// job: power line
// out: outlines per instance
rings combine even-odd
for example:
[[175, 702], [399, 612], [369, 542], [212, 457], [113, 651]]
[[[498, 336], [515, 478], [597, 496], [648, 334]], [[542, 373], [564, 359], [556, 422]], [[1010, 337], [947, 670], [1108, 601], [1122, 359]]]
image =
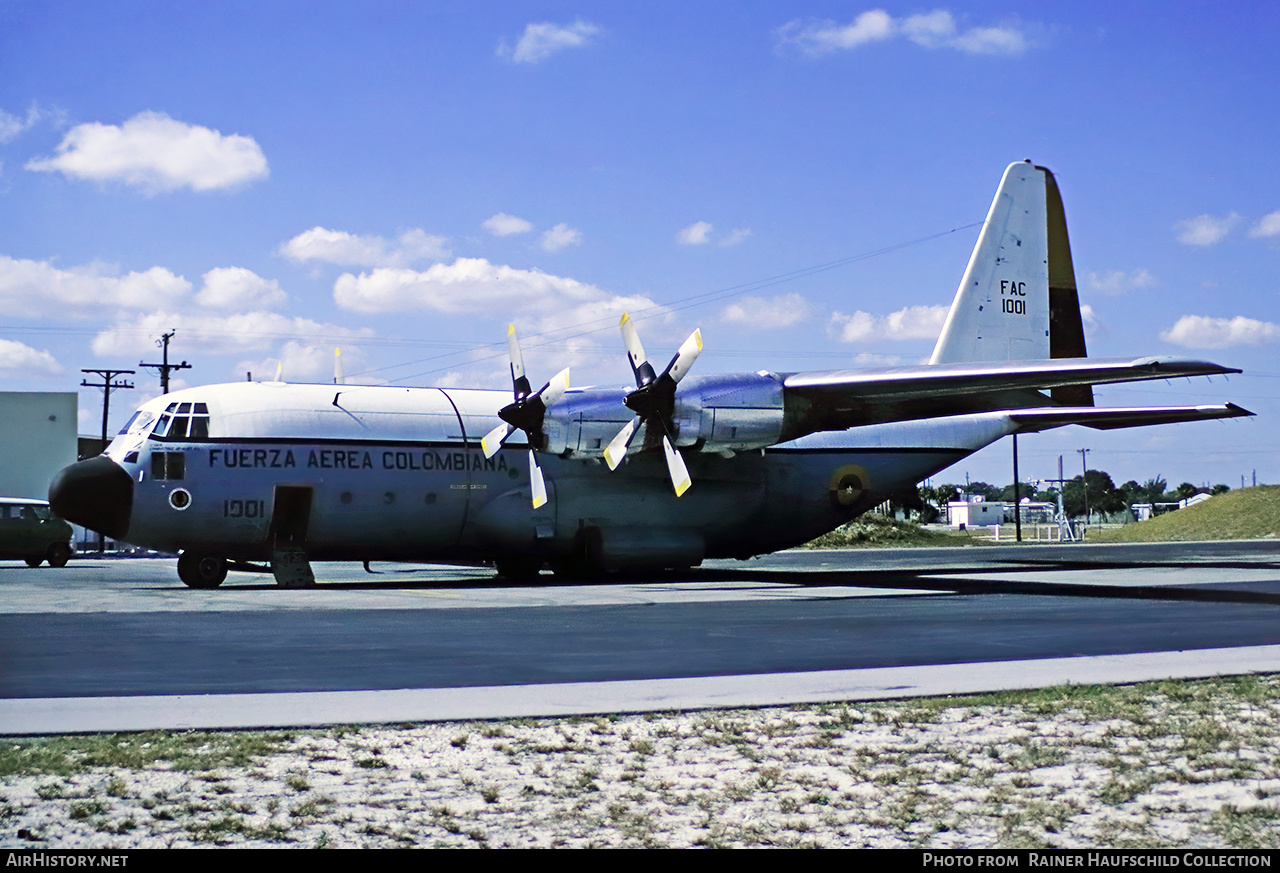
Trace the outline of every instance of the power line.
[[[828, 262], [798, 269], [762, 279], [684, 297], [667, 303], [641, 308], [631, 312], [632, 320], [642, 320], [735, 297], [887, 254], [980, 226], [983, 222], [975, 222], [944, 231]], [[537, 348], [582, 337], [613, 327], [616, 323], [616, 317], [612, 315], [604, 318], [590, 320], [533, 335], [522, 341], [522, 346]], [[462, 354], [464, 349], [406, 363], [353, 374], [357, 376], [416, 363], [423, 363]], [[449, 367], [440, 367], [388, 381], [399, 382], [446, 370]], [[472, 363], [502, 358], [506, 351], [497, 352], [473, 359]], [[579, 331], [565, 335], [569, 331]]]

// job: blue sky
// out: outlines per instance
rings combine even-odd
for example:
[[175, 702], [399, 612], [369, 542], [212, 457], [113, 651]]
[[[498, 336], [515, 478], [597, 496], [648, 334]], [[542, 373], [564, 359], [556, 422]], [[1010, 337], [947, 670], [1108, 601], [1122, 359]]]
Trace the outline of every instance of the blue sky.
[[[856, 3], [68, 3], [5, 1], [0, 14], [0, 390], [73, 390], [83, 367], [131, 367], [157, 359], [156, 337], [173, 327], [182, 385], [271, 377], [282, 359], [286, 381], [330, 380], [337, 345], [352, 381], [504, 387], [506, 323], [517, 322], [535, 380], [571, 364], [575, 384], [624, 383], [629, 376], [615, 322], [622, 307], [634, 312], [652, 358], [663, 360], [697, 326], [707, 342], [695, 372], [822, 369], [914, 363], [928, 355], [1004, 166], [1027, 157], [1054, 170], [1064, 193], [1091, 355], [1183, 354], [1245, 369], [1238, 378], [1099, 389], [1099, 402], [1116, 405], [1237, 401], [1259, 417], [1104, 434], [1074, 427], [1020, 439], [1024, 476], [1053, 477], [1059, 453], [1077, 473], [1080, 448], [1119, 481], [1163, 475], [1172, 482], [1280, 482], [1280, 402], [1280, 186], [1276, 180], [1279, 10], [1267, 3], [869, 5]], [[1008, 444], [997, 445], [942, 475], [942, 480], [1010, 481]], [[135, 390], [113, 394], [113, 419], [159, 391], [155, 374], [137, 373]], [[101, 392], [81, 391], [81, 432], [97, 432]]]

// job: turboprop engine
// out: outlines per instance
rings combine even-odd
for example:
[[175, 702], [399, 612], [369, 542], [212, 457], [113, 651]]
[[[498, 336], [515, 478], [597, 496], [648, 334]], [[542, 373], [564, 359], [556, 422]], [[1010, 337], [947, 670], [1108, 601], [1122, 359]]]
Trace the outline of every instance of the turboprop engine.
[[632, 319], [625, 312], [619, 324], [636, 384], [635, 390], [598, 388], [569, 390], [567, 369], [537, 392], [531, 392], [513, 325], [508, 330], [514, 401], [498, 414], [503, 421], [481, 441], [485, 455], [491, 458], [514, 432], [523, 430], [527, 437], [534, 509], [546, 503], [546, 490], [534, 450], [570, 457], [602, 459], [614, 471], [633, 453], [662, 449], [675, 495], [682, 496], [692, 483], [681, 450], [717, 453], [727, 457], [741, 451], [765, 448], [779, 441], [784, 425], [783, 383], [779, 376], [770, 372], [686, 378], [703, 347], [700, 329], [689, 335], [660, 376], [648, 361]]
[[[763, 371], [751, 375], [736, 374], [686, 378], [681, 384], [667, 425], [674, 448], [730, 456], [739, 452], [765, 448], [780, 441], [784, 423], [783, 388], [780, 376]], [[576, 457], [608, 459], [606, 453], [619, 431], [636, 419], [623, 402], [627, 392], [621, 389], [587, 389], [579, 391], [570, 390], [556, 406], [548, 410], [543, 423], [547, 452]], [[643, 449], [659, 448], [665, 432], [656, 425], [646, 434]]]

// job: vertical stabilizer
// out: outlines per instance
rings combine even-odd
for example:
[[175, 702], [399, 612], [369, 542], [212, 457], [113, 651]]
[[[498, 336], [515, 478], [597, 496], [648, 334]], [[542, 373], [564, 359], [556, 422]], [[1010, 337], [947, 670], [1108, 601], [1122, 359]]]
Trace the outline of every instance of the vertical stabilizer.
[[[1046, 184], [1048, 259], [1048, 287], [1050, 310], [1050, 358], [1084, 358], [1087, 354], [1081, 314], [1063, 203], [1053, 173], [1041, 167], [1044, 171]], [[1094, 406], [1092, 386], [1080, 385], [1051, 388], [1051, 397], [1057, 403], [1068, 406]]]
[[[1050, 172], [1027, 161], [1008, 166], [985, 221], [931, 359], [933, 364], [1043, 359], [1051, 357], [1050, 328], [1049, 229], [1053, 200], [1061, 216], [1061, 202]], [[1063, 219], [1061, 225], [1072, 297], [1075, 289]]]

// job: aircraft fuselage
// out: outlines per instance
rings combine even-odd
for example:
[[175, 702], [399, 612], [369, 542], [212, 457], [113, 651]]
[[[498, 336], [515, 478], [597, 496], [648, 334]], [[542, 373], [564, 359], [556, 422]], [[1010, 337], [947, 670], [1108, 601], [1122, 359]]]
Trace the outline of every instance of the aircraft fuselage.
[[[696, 486], [680, 499], [673, 494], [660, 452], [635, 453], [614, 473], [597, 458], [540, 453], [551, 500], [539, 509], [530, 508], [527, 445], [515, 442], [486, 459], [478, 441], [510, 395], [495, 391], [234, 383], [182, 390], [145, 404], [100, 460], [125, 473], [128, 480], [102, 465], [101, 475], [112, 477], [115, 509], [96, 496], [92, 501], [125, 522], [110, 532], [120, 540], [163, 551], [184, 551], [243, 561], [268, 560], [281, 541], [294, 542], [313, 560], [399, 560], [478, 561], [517, 558], [554, 561], [587, 555], [599, 566], [693, 566], [706, 557], [748, 557], [805, 542], [1011, 431], [1007, 417], [994, 413], [858, 428], [735, 453], [685, 453]], [[599, 402], [589, 390], [575, 393], [581, 408], [618, 405]]]

